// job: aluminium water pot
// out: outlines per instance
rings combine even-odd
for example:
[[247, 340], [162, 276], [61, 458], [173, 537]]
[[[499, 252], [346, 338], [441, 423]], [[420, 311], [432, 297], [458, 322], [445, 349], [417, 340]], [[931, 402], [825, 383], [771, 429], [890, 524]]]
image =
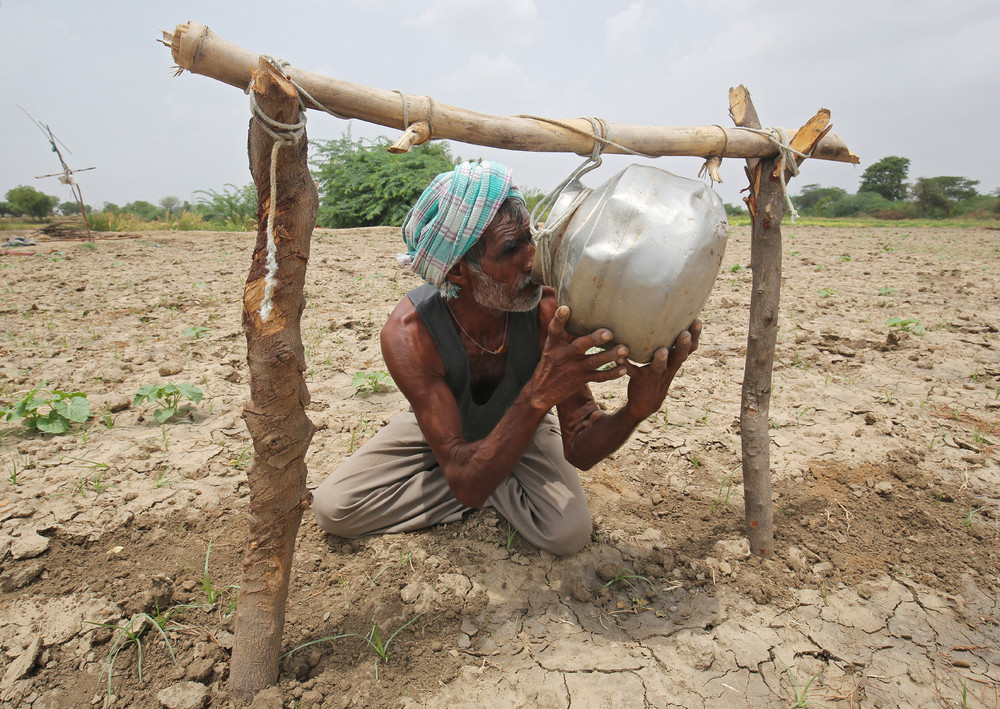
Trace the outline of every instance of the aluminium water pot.
[[[648, 363], [658, 347], [668, 347], [697, 317], [707, 301], [722, 261], [729, 232], [725, 209], [717, 193], [702, 182], [680, 177], [653, 166], [633, 164], [584, 197], [564, 224], [537, 248], [549, 250], [549, 274], [542, 273], [543, 255], [536, 255], [533, 278], [554, 288], [559, 303], [572, 309], [567, 329], [577, 337], [607, 326], [614, 334], [614, 343], [627, 344], [631, 361]], [[555, 224], [586, 189], [577, 181], [571, 184], [555, 203], [545, 223]]]

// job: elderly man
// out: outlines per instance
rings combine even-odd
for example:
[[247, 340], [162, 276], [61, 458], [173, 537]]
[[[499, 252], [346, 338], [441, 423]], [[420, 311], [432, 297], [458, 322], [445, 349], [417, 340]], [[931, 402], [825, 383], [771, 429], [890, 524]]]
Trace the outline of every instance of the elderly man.
[[[382, 351], [388, 370], [412, 409], [395, 417], [315, 490], [313, 508], [322, 529], [344, 537], [414, 530], [459, 519], [469, 508], [495, 507], [528, 542], [560, 556], [580, 550], [591, 538], [591, 517], [576, 469], [587, 469], [619, 448], [642, 420], [659, 410], [675, 373], [698, 344], [700, 321], [679, 336], [671, 351], [661, 348], [643, 368], [627, 360], [627, 348], [620, 345], [588, 355], [614, 338], [606, 328], [575, 339], [564, 332], [570, 309], [557, 305], [553, 290], [530, 282], [534, 250], [526, 208], [507, 168], [495, 163], [463, 164], [435, 178], [408, 215], [402, 229], [408, 252], [402, 259], [427, 282], [399, 301], [381, 332]], [[603, 413], [594, 400], [587, 384], [615, 379], [629, 375], [627, 403], [613, 414]]]

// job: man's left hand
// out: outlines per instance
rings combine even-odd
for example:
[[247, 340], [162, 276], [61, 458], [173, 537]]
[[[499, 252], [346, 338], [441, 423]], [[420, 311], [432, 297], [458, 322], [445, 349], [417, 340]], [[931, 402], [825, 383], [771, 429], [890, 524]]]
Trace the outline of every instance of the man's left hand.
[[651, 362], [643, 367], [626, 360], [625, 364], [629, 377], [627, 406], [635, 416], [644, 419], [658, 411], [664, 400], [674, 377], [688, 356], [697, 349], [702, 329], [702, 322], [696, 319], [687, 330], [679, 334], [674, 344], [669, 350], [664, 347], [655, 351]]

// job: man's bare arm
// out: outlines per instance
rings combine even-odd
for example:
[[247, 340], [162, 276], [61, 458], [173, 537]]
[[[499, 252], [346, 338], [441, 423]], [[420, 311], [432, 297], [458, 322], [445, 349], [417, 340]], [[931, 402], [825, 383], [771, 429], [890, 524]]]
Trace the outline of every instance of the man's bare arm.
[[653, 361], [644, 367], [623, 360], [630, 376], [627, 403], [613, 414], [602, 412], [588, 389], [584, 388], [558, 407], [566, 459], [574, 466], [586, 470], [619, 448], [642, 421], [659, 410], [675, 375], [689, 355], [697, 349], [702, 326], [700, 321], [695, 321], [689, 330], [680, 334], [671, 350], [660, 348], [654, 354]]
[[[420, 316], [408, 300], [404, 299], [390, 317], [381, 334], [383, 356], [394, 381], [412, 405], [419, 425], [458, 502], [471, 507], [481, 507], [497, 487], [512, 471], [523, 455], [544, 415], [553, 407], [586, 387], [587, 382], [606, 381], [625, 375], [625, 366], [616, 366], [606, 371], [597, 370], [617, 358], [615, 350], [588, 355], [590, 349], [606, 342], [611, 333], [603, 330], [581, 338], [571, 339], [548, 333], [539, 363], [533, 375], [493, 431], [484, 439], [473, 442], [464, 440], [458, 405], [446, 383], [444, 365], [430, 335], [420, 321]], [[564, 324], [566, 318], [555, 318]]]

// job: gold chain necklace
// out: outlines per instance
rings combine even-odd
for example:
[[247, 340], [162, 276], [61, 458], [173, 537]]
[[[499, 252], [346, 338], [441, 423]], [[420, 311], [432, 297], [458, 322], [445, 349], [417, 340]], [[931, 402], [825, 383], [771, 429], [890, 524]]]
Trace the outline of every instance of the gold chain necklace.
[[446, 306], [452, 318], [463, 334], [475, 345], [483, 351], [491, 355], [498, 355], [502, 353], [507, 343], [509, 323], [509, 312], [506, 313], [503, 339], [499, 347], [495, 350], [491, 350], [485, 347], [473, 338], [464, 328], [459, 321], [450, 307], [446, 303]]

